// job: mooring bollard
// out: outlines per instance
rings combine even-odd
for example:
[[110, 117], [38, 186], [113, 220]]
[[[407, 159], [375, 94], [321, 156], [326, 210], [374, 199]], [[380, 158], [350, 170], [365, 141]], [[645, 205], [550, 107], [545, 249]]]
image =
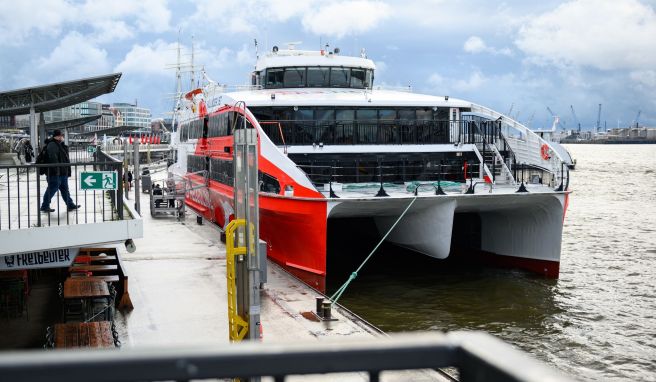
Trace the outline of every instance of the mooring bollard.
[[322, 297], [316, 297], [316, 312], [317, 316], [322, 317], [323, 317], [323, 304], [324, 298]]
[[322, 308], [323, 314], [322, 316], [324, 320], [330, 320], [332, 319], [331, 314], [331, 307], [332, 303], [329, 301], [327, 301], [322, 303]]

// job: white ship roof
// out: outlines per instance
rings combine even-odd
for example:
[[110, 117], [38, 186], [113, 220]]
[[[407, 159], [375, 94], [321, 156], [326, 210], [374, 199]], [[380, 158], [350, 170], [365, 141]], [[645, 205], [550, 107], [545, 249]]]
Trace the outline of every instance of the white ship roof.
[[224, 98], [223, 103], [232, 104], [237, 101], [244, 101], [248, 107], [255, 106], [360, 106], [383, 107], [421, 106], [430, 107], [450, 107], [467, 108], [471, 107], [471, 103], [460, 99], [450, 98], [414, 93], [390, 90], [373, 90], [338, 88], [333, 89], [323, 88], [282, 88], [278, 89], [269, 89], [240, 91], [224, 93], [223, 96], [233, 100], [233, 103]]
[[257, 60], [255, 71], [261, 71], [267, 68], [307, 66], [339, 67], [340, 66], [354, 68], [375, 69], [375, 65], [372, 60], [363, 57], [343, 56], [327, 52], [317, 51], [295, 50], [281, 50], [275, 53], [269, 53]]

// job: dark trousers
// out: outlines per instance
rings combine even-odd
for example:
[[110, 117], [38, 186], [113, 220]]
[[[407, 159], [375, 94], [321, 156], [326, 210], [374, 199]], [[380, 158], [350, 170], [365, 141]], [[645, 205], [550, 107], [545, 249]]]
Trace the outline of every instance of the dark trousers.
[[44, 194], [43, 198], [43, 202], [41, 206], [42, 209], [46, 209], [49, 208], [52, 197], [59, 191], [64, 202], [66, 203], [67, 207], [74, 207], [75, 205], [74, 201], [71, 198], [68, 186], [68, 176], [47, 176], [48, 186]]

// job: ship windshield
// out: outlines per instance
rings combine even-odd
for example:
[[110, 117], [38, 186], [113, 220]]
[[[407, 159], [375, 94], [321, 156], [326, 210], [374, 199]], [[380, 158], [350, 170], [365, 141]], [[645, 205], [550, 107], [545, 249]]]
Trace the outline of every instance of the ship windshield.
[[265, 88], [287, 88], [314, 87], [353, 88], [360, 89], [371, 88], [373, 83], [373, 70], [360, 68], [336, 67], [287, 67], [283, 68], [267, 68], [264, 75], [264, 84]]

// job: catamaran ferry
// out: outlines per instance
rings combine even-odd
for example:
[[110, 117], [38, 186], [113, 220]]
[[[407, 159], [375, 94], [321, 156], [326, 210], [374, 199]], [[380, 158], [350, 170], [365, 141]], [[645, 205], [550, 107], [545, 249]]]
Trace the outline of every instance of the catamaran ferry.
[[319, 291], [326, 290], [328, 226], [362, 218], [370, 219], [382, 236], [387, 233], [406, 208], [411, 207], [385, 240], [440, 260], [455, 253], [474, 252], [490, 262], [526, 269], [550, 277], [558, 277], [563, 223], [568, 199], [568, 169], [558, 151], [527, 127], [506, 116], [471, 102], [446, 96], [421, 95], [405, 90], [384, 89], [374, 86], [375, 66], [363, 50], [359, 57], [341, 55], [339, 50], [302, 51], [291, 45], [284, 49], [276, 48], [258, 58], [250, 85], [235, 89], [212, 82], [188, 93], [180, 100], [177, 133], [178, 160], [169, 170], [207, 187], [194, 188], [186, 194], [186, 204], [203, 217], [224, 228], [233, 217], [233, 130], [239, 128], [256, 129], [258, 135], [260, 236], [268, 244], [268, 257]]

